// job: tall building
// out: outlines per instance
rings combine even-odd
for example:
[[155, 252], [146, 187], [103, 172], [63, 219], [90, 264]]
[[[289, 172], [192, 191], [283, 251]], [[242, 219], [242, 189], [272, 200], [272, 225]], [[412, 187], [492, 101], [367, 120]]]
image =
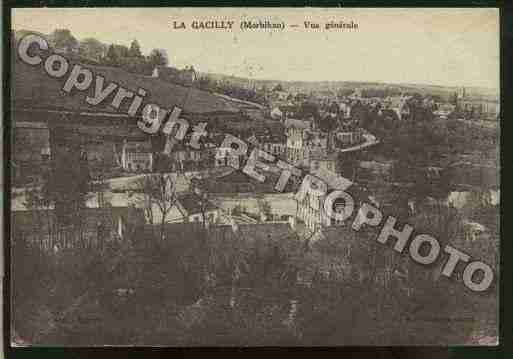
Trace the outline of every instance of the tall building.
[[293, 119], [286, 119], [285, 124], [287, 139], [286, 148], [287, 154], [287, 158], [289, 162], [295, 165], [302, 165], [305, 159], [305, 152], [308, 132], [312, 129], [312, 123], [308, 121], [297, 120]]

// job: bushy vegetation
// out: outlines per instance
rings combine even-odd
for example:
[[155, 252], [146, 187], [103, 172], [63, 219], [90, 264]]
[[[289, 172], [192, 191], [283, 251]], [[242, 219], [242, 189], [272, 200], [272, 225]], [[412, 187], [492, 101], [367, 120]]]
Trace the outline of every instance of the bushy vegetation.
[[[69, 29], [55, 29], [51, 34], [42, 34], [49, 42], [52, 48], [61, 52], [65, 52], [69, 57], [76, 58], [81, 62], [87, 64], [112, 66], [121, 67], [127, 71], [146, 75], [150, 75], [155, 66], [162, 65], [168, 65], [169, 61], [169, 57], [165, 50], [161, 49], [153, 49], [146, 55], [142, 53], [139, 42], [135, 39], [128, 46], [121, 44], [107, 44], [95, 38], [76, 39]], [[20, 30], [13, 34], [11, 38], [14, 44], [16, 39], [29, 32], [25, 30]]]
[[[432, 281], [430, 270], [415, 264], [375, 241], [375, 232], [340, 231], [339, 237], [321, 239], [311, 244], [293, 237], [257, 242], [236, 235], [225, 237], [214, 236], [210, 230], [199, 225], [194, 235], [173, 237], [162, 240], [157, 229], [154, 236], [136, 236], [123, 242], [111, 241], [104, 251], [67, 249], [56, 253], [44, 253], [17, 242], [13, 249], [14, 330], [24, 340], [33, 344], [86, 345], [112, 344], [125, 345], [319, 345], [415, 343], [465, 342], [474, 328], [469, 322], [457, 321], [451, 322], [436, 318], [458, 317], [489, 302], [494, 293], [483, 298], [466, 292], [461, 283], [444, 280]], [[419, 220], [432, 227], [437, 213]], [[395, 269], [408, 275], [404, 279], [394, 274]]]

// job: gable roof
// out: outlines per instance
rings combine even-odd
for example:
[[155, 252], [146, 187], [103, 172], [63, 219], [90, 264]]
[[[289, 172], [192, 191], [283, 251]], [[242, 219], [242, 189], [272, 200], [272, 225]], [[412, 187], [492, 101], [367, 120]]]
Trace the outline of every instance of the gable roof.
[[328, 170], [323, 167], [318, 168], [315, 172], [310, 174], [322, 180], [327, 184], [329, 188], [337, 190], [341, 190], [343, 191], [353, 184], [353, 182], [346, 178], [341, 175], [329, 170]]

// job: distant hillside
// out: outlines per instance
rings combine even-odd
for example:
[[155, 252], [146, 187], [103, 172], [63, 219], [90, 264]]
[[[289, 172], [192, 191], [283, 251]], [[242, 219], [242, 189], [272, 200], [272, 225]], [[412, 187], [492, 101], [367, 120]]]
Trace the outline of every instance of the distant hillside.
[[[341, 81], [288, 81], [266, 80], [257, 80], [229, 75], [225, 75], [217, 73], [201, 73], [217, 81], [225, 81], [244, 88], [260, 88], [264, 86], [269, 89], [280, 83], [286, 91], [310, 93], [311, 92], [336, 91], [342, 89], [383, 89], [385, 88], [396, 89], [402, 92], [417, 92], [423, 95], [435, 95], [445, 97], [452, 95], [461, 88], [454, 86], [443, 86], [420, 84], [391, 83], [369, 82]], [[474, 97], [482, 97], [491, 100], [496, 100], [500, 97], [496, 89], [476, 87], [465, 87], [467, 95]]]

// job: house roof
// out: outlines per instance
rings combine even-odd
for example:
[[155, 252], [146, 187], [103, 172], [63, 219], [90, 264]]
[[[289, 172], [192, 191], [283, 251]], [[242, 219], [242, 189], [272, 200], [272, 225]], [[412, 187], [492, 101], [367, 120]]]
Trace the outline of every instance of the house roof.
[[[149, 177], [158, 176], [160, 174], [153, 173], [151, 174], [141, 174], [128, 177], [121, 177], [108, 179], [107, 182], [111, 190], [117, 192], [122, 192], [129, 191], [140, 192], [144, 186], [144, 179]], [[169, 177], [177, 192], [181, 192], [186, 190], [189, 186], [189, 180], [185, 176], [179, 175], [175, 173], [165, 173], [164, 176]]]
[[343, 191], [353, 184], [353, 182], [346, 178], [332, 171], [328, 170], [323, 167], [319, 168], [312, 174], [322, 180], [327, 184], [329, 188]]
[[216, 181], [219, 181], [235, 183], [248, 183], [253, 182], [254, 179], [246, 174], [240, 170], [233, 170], [233, 168], [230, 172], [221, 174], [221, 175], [216, 178]]
[[[183, 208], [189, 215], [202, 213], [201, 200], [199, 196], [194, 193], [186, 193], [178, 196], [178, 201]], [[213, 204], [213, 203], [207, 200], [205, 208], [203, 208], [203, 211], [210, 211], [218, 208]]]
[[[37, 66], [29, 66], [17, 58], [13, 61], [12, 72], [12, 97], [15, 102], [15, 106], [25, 106], [33, 108], [44, 108], [73, 111], [78, 111], [96, 113], [113, 113], [126, 114], [131, 101], [124, 100], [119, 110], [111, 107], [111, 96], [100, 105], [96, 106], [89, 105], [84, 98], [91, 95], [95, 87], [93, 83], [87, 91], [75, 91], [69, 94], [62, 91], [63, 80], [51, 77], [45, 71], [43, 65]], [[175, 105], [180, 106], [186, 113], [239, 112], [239, 108], [226, 99], [208, 92], [167, 82], [157, 78], [127, 72], [120, 68], [94, 65], [82, 65], [97, 75], [105, 77], [105, 84], [114, 82], [130, 91], [136, 91], [140, 88], [145, 89], [147, 93], [142, 103], [154, 103], [164, 108], [172, 109]], [[70, 68], [77, 62], [70, 60]]]
[[394, 120], [400, 119], [398, 114], [395, 110], [391, 109], [381, 109], [383, 117], [390, 117]]

